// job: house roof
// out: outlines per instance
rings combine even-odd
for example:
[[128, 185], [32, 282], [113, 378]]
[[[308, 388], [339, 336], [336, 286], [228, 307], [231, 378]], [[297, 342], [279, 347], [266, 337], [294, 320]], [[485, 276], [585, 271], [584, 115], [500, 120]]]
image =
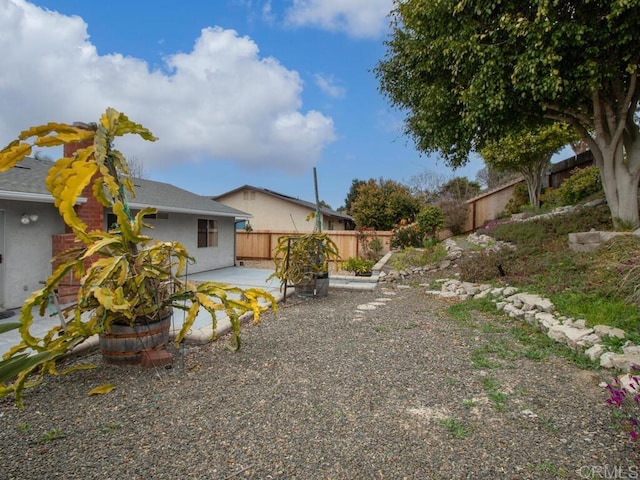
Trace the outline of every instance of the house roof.
[[[214, 201], [219, 201], [223, 198], [241, 191], [248, 190], [252, 190], [266, 194], [307, 208], [315, 212], [316, 207], [315, 203], [309, 202], [277, 192], [268, 189], [256, 187], [249, 185], [244, 185], [219, 195], [212, 197]], [[352, 221], [354, 219], [350, 216], [325, 207], [321, 207], [320, 211], [323, 215], [342, 219]]]
[[[133, 178], [136, 196], [129, 199], [129, 207], [135, 209], [147, 207], [154, 207], [164, 212], [210, 215], [248, 219], [251, 215], [212, 200], [210, 197], [198, 195], [170, 184], [143, 179]], [[0, 173], [0, 199], [31, 201], [47, 203], [53, 203], [54, 199], [46, 187], [45, 180], [51, 164], [34, 158], [27, 158], [8, 171]], [[87, 200], [81, 197], [78, 203], [82, 203]]]
[[5, 172], [0, 173], [0, 199], [4, 199], [53, 203], [54, 199], [46, 187], [45, 182], [48, 170], [50, 166], [47, 162], [27, 157], [24, 160]]

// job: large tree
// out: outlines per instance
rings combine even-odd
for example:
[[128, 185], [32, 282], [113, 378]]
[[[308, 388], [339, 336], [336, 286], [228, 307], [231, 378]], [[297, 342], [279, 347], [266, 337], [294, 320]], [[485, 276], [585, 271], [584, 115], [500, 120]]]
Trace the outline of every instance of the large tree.
[[387, 180], [380, 178], [379, 180], [371, 179], [357, 187], [357, 194], [351, 205], [350, 214], [355, 219], [357, 228], [371, 227], [377, 230], [391, 230], [401, 219], [413, 220], [420, 207], [419, 201], [412, 195], [409, 187], [392, 180]]
[[565, 124], [554, 123], [534, 129], [528, 129], [508, 135], [497, 141], [489, 142], [483, 147], [480, 153], [488, 166], [497, 170], [517, 172], [524, 177], [527, 187], [530, 205], [535, 208], [539, 207], [543, 176], [550, 163], [551, 157], [563, 147], [575, 139], [575, 132]]
[[352, 204], [355, 200], [357, 198], [358, 192], [359, 187], [367, 183], [365, 180], [353, 179], [350, 189], [346, 196], [345, 201], [344, 208], [347, 214], [351, 215], [351, 208]]
[[441, 201], [454, 200], [463, 201], [473, 197], [479, 194], [481, 190], [479, 182], [471, 181], [465, 177], [454, 177], [439, 188], [436, 194], [436, 198]]
[[470, 150], [479, 151], [488, 140], [497, 140], [510, 132], [540, 125], [549, 119], [569, 124], [590, 148], [599, 167], [608, 204], [616, 226], [638, 227], [639, 223], [637, 190], [640, 179], [640, 136], [638, 70], [640, 58], [640, 2], [635, 0], [447, 0], [396, 0], [387, 56], [375, 67], [381, 90], [393, 104], [406, 112], [405, 129], [420, 151], [441, 153], [452, 167], [466, 164]]

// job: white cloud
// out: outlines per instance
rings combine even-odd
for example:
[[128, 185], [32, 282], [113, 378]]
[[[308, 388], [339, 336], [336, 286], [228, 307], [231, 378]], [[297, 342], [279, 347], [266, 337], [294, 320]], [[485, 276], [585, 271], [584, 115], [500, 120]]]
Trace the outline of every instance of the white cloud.
[[165, 68], [153, 71], [144, 60], [118, 55], [99, 55], [89, 40], [86, 23], [79, 17], [70, 17], [42, 9], [22, 0], [0, 0], [0, 56], [4, 61], [0, 73], [0, 144], [5, 146], [22, 128], [51, 121], [95, 121], [108, 105], [124, 112], [133, 120], [149, 128], [160, 140], [155, 143], [127, 140], [117, 144], [127, 155], [143, 159], [146, 168], [183, 162], [224, 159], [236, 161], [245, 166], [281, 167], [289, 172], [304, 171], [319, 160], [324, 147], [335, 139], [333, 119], [315, 111], [302, 112], [302, 82], [297, 72], [287, 69], [274, 58], [260, 58], [258, 46], [251, 39], [218, 27], [203, 29], [191, 52], [170, 55], [165, 58]]
[[393, 0], [293, 0], [293, 5], [286, 10], [286, 22], [295, 26], [304, 26], [309, 25], [333, 31], [343, 31], [354, 37], [378, 37], [386, 31], [388, 24], [388, 16], [393, 7]]
[[316, 84], [320, 89], [324, 93], [329, 96], [333, 98], [341, 98], [345, 96], [346, 92], [345, 88], [336, 85], [336, 80], [331, 76], [326, 76], [319, 74], [314, 75], [314, 80]]

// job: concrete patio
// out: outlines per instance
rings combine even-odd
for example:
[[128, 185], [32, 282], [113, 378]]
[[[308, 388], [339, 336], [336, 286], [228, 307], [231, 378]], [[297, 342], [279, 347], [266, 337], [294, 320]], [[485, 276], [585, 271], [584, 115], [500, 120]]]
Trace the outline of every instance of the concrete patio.
[[[280, 290], [280, 284], [278, 279], [267, 280], [274, 270], [256, 268], [228, 267], [189, 275], [189, 280], [198, 282], [207, 281], [212, 281], [245, 289], [254, 288], [261, 288], [272, 294], [278, 303], [283, 300], [283, 294]], [[186, 343], [206, 343], [212, 338], [213, 332], [211, 318], [208, 312], [201, 310], [185, 339]], [[377, 271], [373, 277], [330, 276], [330, 287], [363, 290], [370, 290], [375, 288], [377, 281]], [[51, 309], [44, 316], [40, 316], [38, 312], [34, 312], [34, 322], [31, 328], [32, 335], [42, 337], [53, 327], [60, 324], [60, 320], [55, 310]], [[4, 354], [13, 346], [21, 341], [20, 333], [16, 330], [0, 334], [0, 355]], [[180, 331], [186, 315], [184, 311], [175, 309], [170, 334], [172, 338]], [[221, 334], [227, 331], [230, 327], [229, 319], [224, 313], [220, 313], [218, 317], [216, 333]], [[98, 339], [94, 337], [87, 340], [76, 349], [76, 353], [96, 347]], [[19, 310], [13, 316], [5, 319], [0, 319], [0, 323], [19, 322]], [[287, 296], [294, 292], [294, 287], [288, 287]]]

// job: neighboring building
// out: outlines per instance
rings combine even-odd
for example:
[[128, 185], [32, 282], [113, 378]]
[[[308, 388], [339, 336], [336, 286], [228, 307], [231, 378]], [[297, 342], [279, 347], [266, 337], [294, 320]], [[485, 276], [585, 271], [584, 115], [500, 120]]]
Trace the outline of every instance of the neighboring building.
[[[305, 232], [314, 231], [315, 221], [306, 219], [317, 210], [315, 204], [263, 188], [259, 188], [247, 185], [238, 188], [214, 197], [212, 199], [229, 206], [251, 214], [250, 226], [254, 230], [294, 231]], [[326, 208], [321, 208], [322, 222], [322, 230], [353, 230], [355, 223], [351, 216]]]
[[[0, 174], [0, 300], [6, 308], [18, 308], [30, 294], [41, 287], [40, 283], [48, 278], [52, 271], [51, 258], [74, 244], [74, 236], [66, 231], [66, 227], [44, 182], [51, 164], [36, 159], [26, 158], [13, 168]], [[156, 207], [159, 214], [145, 219], [154, 228], [147, 234], [160, 241], [179, 241], [197, 261], [188, 267], [188, 274], [235, 265], [235, 222], [251, 218], [248, 214], [169, 184], [142, 179], [134, 179], [136, 197], [130, 199], [129, 206], [133, 213], [144, 207]], [[90, 195], [83, 192], [76, 206], [79, 215], [89, 226], [89, 230], [107, 228], [113, 221], [111, 215]]]

